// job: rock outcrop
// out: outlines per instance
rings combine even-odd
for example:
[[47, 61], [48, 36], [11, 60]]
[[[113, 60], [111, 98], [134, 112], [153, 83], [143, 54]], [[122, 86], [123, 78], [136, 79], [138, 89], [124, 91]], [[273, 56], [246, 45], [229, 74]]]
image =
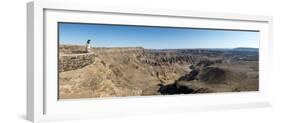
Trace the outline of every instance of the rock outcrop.
[[198, 76], [200, 77], [198, 77], [200, 81], [205, 82], [210, 84], [223, 83], [225, 82], [227, 78], [227, 74], [226, 70], [216, 67], [207, 67], [203, 69], [202, 69], [199, 75]]
[[60, 54], [59, 59], [59, 72], [63, 72], [73, 70], [79, 69], [91, 64], [94, 63], [95, 59], [95, 54], [93, 53], [85, 53], [81, 54]]

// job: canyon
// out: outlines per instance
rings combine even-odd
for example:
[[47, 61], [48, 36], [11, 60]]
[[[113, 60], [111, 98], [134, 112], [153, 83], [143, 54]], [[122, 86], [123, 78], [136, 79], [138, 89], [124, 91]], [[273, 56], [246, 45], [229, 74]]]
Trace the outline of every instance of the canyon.
[[221, 49], [208, 49], [204, 48], [192, 49], [145, 49], [141, 47], [122, 47], [106, 48], [98, 47], [92, 48], [90, 53], [82, 52], [85, 50], [84, 46], [76, 45], [60, 45], [59, 50], [59, 99], [95, 98], [100, 97], [117, 97], [162, 95], [185, 94], [213, 93], [224, 92], [258, 91], [258, 82], [259, 78], [258, 71], [259, 66], [258, 61], [258, 48], [243, 48]]

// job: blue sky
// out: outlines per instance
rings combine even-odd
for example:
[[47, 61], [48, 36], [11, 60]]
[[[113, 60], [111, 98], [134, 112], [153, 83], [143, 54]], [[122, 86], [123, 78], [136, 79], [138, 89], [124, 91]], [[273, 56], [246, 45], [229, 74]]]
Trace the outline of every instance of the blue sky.
[[179, 28], [152, 27], [144, 26], [113, 25], [97, 24], [89, 24], [67, 23], [59, 23], [59, 40], [60, 44], [72, 44], [85, 45], [86, 40], [90, 39], [93, 47], [143, 47], [149, 49], [160, 49], [193, 48], [227, 48], [246, 47], [250, 47], [259, 48], [259, 32], [249, 31], [220, 30], [205, 29]]

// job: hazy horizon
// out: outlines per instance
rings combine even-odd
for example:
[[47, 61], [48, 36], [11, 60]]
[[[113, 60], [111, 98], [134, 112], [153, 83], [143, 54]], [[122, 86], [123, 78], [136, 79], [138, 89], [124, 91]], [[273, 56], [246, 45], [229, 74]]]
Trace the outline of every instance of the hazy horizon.
[[[142, 48], [152, 50], [158, 50], [173, 49], [229, 49], [244, 48], [259, 49], [259, 47], [255, 48], [257, 47], [241, 47], [227, 48], [163, 48], [159, 49], [158, 47], [158, 49], [146, 48], [139, 46], [128, 46], [126, 47], [91, 47], [94, 48]], [[85, 44], [59, 44], [62, 45], [72, 45], [85, 46]]]
[[109, 48], [118, 47], [142, 47], [146, 49], [222, 49], [245, 48], [259, 48], [259, 32], [251, 31], [226, 30], [210, 29], [181, 28], [175, 27], [161, 27], [139, 26], [117, 25], [95, 24], [89, 24], [67, 23], [59, 23], [59, 43], [69, 45], [84, 45], [89, 38], [93, 47]]

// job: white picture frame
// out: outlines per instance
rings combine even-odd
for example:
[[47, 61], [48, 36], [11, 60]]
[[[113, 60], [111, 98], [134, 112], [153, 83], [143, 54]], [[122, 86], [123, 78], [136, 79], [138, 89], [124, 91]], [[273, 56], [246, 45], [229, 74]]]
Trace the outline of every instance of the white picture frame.
[[[174, 112], [179, 112], [226, 109], [262, 107], [268, 107], [270, 104], [267, 99], [270, 86], [271, 80], [266, 78], [271, 78], [272, 63], [272, 17], [268, 16], [222, 13], [200, 12], [172, 10], [159, 10], [136, 8], [104, 6], [100, 6], [82, 2], [74, 3], [39, 1], [35, 1], [27, 4], [27, 119], [35, 122], [45, 120], [75, 119], [99, 117], [110, 117], [126, 115], [144, 114]], [[125, 24], [139, 25], [184, 27], [211, 28], [243, 30], [256, 30], [260, 31], [260, 54], [259, 84], [260, 90], [255, 92], [224, 93], [185, 95], [161, 96], [128, 97], [105, 99], [88, 99], [59, 101], [57, 95], [57, 58], [57, 26], [57, 22], [71, 22]]]

